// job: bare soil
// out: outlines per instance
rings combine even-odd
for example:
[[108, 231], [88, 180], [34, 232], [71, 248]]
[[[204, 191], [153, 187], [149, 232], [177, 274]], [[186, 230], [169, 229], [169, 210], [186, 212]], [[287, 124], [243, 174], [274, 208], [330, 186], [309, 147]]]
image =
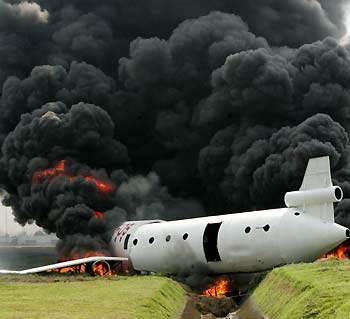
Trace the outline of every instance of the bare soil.
[[182, 314], [181, 319], [199, 319], [208, 317], [209, 318], [224, 318], [230, 314], [228, 313], [234, 313], [231, 318], [244, 319], [268, 319], [260, 314], [256, 308], [252, 299], [249, 298], [239, 307], [232, 302], [228, 300], [221, 298], [207, 297], [189, 293], [188, 296], [188, 300], [184, 310]]

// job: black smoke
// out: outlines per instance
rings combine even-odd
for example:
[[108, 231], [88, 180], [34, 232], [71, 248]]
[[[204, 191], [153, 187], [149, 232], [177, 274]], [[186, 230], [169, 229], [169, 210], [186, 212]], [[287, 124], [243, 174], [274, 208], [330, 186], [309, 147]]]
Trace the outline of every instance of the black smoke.
[[[282, 206], [284, 192], [298, 188], [309, 157], [330, 155], [334, 181], [343, 187], [346, 195], [350, 195], [349, 175], [350, 89], [350, 47], [339, 42], [345, 33], [343, 1], [304, 0], [272, 1], [180, 0], [172, 1], [51, 1], [41, 0], [34, 2], [0, 0], [0, 183], [6, 195], [3, 203], [12, 207], [17, 221], [22, 225], [33, 222], [61, 238], [59, 249], [62, 256], [72, 251], [107, 250], [111, 230], [125, 220], [160, 218], [167, 220], [219, 213]], [[348, 204], [345, 200], [337, 209], [337, 220], [349, 227]], [[63, 160], [65, 164], [64, 173], [46, 175], [38, 180], [35, 175], [58, 166]], [[112, 191], [103, 191], [90, 178], [114, 186]], [[95, 212], [101, 212], [103, 217], [98, 219]]]

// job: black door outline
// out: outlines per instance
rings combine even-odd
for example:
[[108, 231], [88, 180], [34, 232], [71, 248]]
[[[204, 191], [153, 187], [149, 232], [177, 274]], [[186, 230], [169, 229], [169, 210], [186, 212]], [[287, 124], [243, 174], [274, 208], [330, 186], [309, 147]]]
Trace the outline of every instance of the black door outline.
[[206, 227], [203, 236], [203, 246], [207, 262], [218, 262], [222, 260], [218, 251], [217, 243], [218, 237], [218, 233], [221, 226], [222, 222], [218, 223], [208, 223]]
[[127, 234], [127, 235], [124, 242], [124, 250], [127, 250], [128, 246], [128, 243], [130, 238], [130, 234]]

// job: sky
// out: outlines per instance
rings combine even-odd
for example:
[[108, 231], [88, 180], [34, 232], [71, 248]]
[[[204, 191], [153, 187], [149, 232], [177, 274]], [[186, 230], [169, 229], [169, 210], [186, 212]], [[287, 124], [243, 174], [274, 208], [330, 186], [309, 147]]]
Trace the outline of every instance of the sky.
[[346, 8], [346, 13], [347, 11], [345, 23], [348, 31], [348, 36], [350, 32], [350, 4], [348, 4]]
[[346, 5], [345, 9], [346, 13], [345, 15], [345, 19], [344, 23], [345, 23], [347, 29], [347, 33], [341, 41], [342, 42], [344, 42], [344, 39], [346, 43], [348, 42], [350, 35], [350, 3]]
[[[38, 226], [34, 225], [27, 225], [23, 227], [14, 221], [14, 219], [11, 208], [4, 206], [0, 203], [0, 213], [1, 211], [0, 218], [0, 235], [6, 234], [6, 230], [9, 235], [15, 235], [24, 231], [28, 234], [31, 234], [41, 229]], [[6, 223], [7, 225], [7, 231], [6, 228]]]

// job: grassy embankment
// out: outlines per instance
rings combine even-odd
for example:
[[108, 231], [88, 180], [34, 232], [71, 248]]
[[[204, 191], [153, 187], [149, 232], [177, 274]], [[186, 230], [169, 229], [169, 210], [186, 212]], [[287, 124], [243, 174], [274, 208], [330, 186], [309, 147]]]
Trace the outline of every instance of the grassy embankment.
[[169, 318], [174, 319], [179, 317], [186, 301], [185, 292], [179, 284], [165, 277], [149, 276], [96, 278], [81, 276], [60, 276], [54, 275], [40, 276], [36, 275], [24, 276], [0, 276], [0, 319], [35, 319], [39, 318], [44, 319], [48, 318], [57, 319], [99, 319], [103, 318], [114, 319], [162, 319]]
[[291, 265], [275, 269], [267, 275], [254, 292], [253, 297], [260, 311], [271, 319], [304, 319], [308, 318], [319, 319], [346, 319], [350, 318], [350, 262], [334, 260], [334, 259], [311, 264], [303, 264]]

